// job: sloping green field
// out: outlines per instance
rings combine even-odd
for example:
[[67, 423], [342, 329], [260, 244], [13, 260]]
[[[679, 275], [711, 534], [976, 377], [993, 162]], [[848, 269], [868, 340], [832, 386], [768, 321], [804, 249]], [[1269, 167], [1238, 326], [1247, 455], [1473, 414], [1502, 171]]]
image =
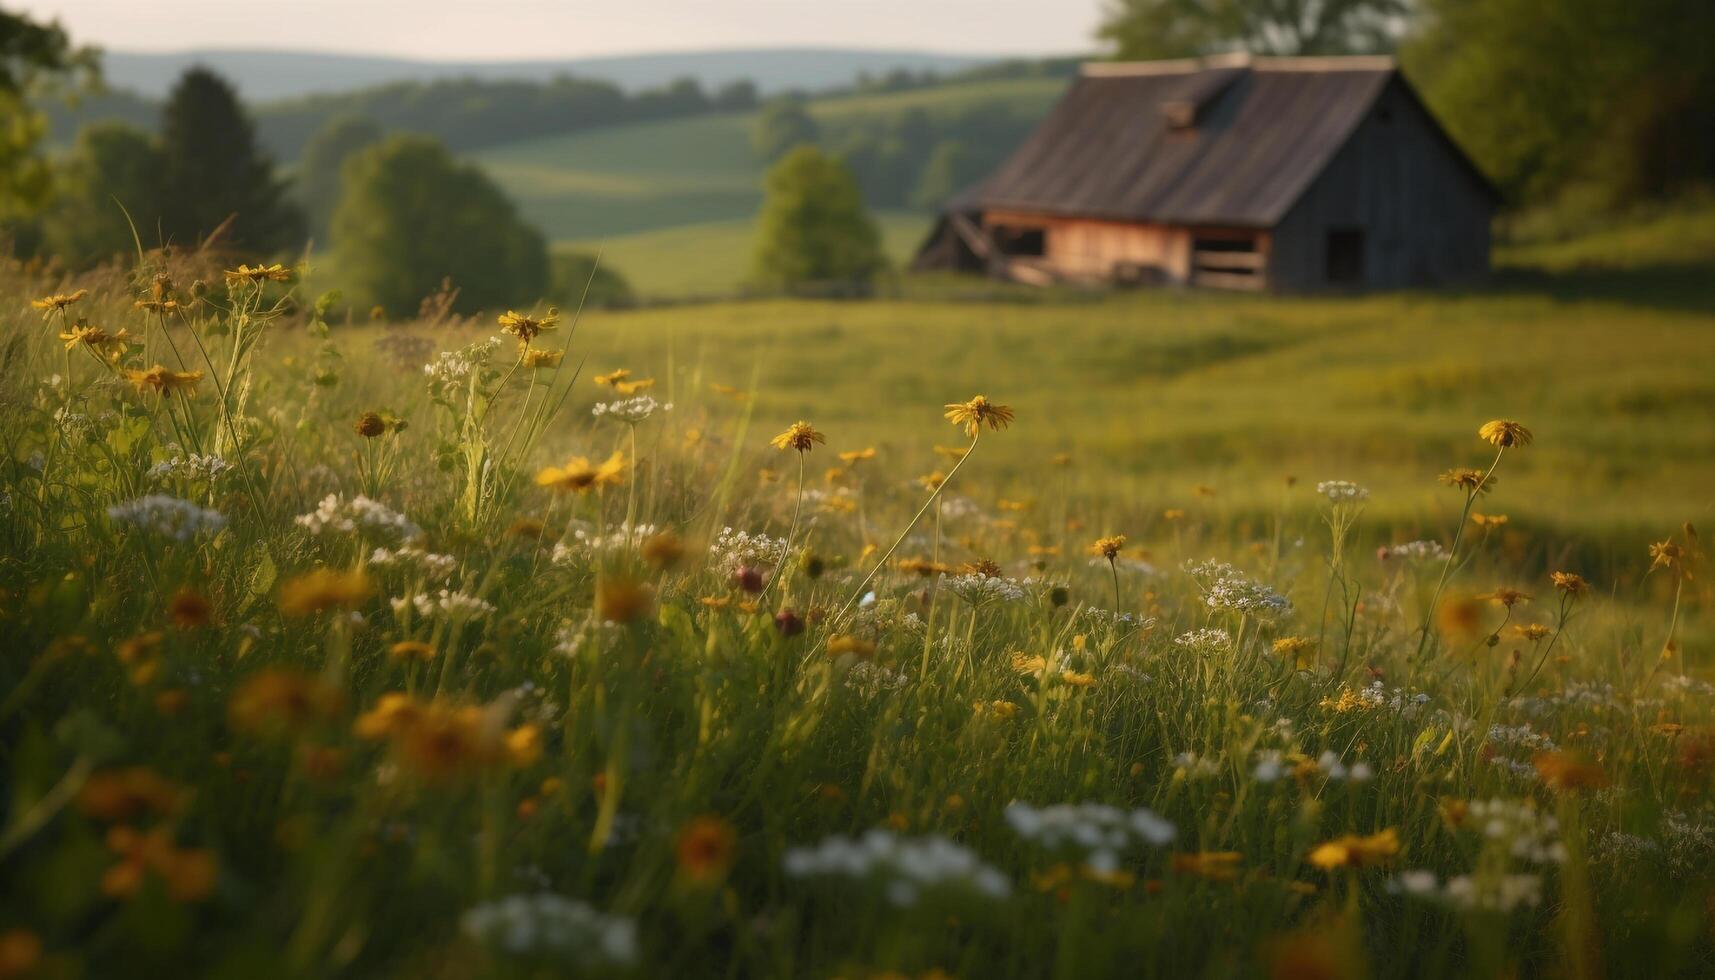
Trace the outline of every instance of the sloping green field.
[[[755, 244], [754, 225], [749, 217], [665, 228], [653, 231], [561, 243], [565, 246], [600, 256], [603, 265], [620, 271], [643, 299], [672, 299], [731, 295], [748, 277]], [[897, 268], [908, 262], [928, 230], [929, 218], [911, 212], [882, 212], [875, 215], [889, 261]]]
[[[763, 166], [750, 150], [749, 137], [753, 114], [743, 113], [630, 125], [505, 146], [473, 155], [519, 204], [525, 216], [556, 242], [592, 242], [667, 228], [749, 220], [760, 206]], [[1060, 79], [1026, 79], [953, 85], [909, 92], [813, 101], [811, 109], [829, 142], [837, 142], [841, 128], [917, 108], [932, 118], [990, 103], [1031, 118], [1043, 114], [1065, 85]]]

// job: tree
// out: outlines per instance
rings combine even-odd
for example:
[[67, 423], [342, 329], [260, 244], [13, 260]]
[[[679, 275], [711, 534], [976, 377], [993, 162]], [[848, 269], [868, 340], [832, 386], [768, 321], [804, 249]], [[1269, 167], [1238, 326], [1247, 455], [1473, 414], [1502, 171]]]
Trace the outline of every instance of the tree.
[[342, 116], [329, 121], [307, 145], [300, 163], [297, 185], [298, 197], [305, 211], [311, 237], [324, 240], [328, 235], [333, 212], [339, 201], [341, 168], [350, 157], [382, 139], [383, 133], [379, 126], [367, 118], [356, 116]]
[[961, 141], [949, 139], [937, 144], [925, 166], [912, 202], [920, 208], [929, 209], [937, 208], [974, 178], [972, 156]]
[[1390, 50], [1412, 6], [1409, 0], [1120, 0], [1110, 0], [1098, 36], [1114, 46], [1116, 58], [1139, 59], [1193, 56], [1228, 50], [1243, 50], [1258, 54], [1297, 55], [1362, 53]]
[[1559, 0], [1547, 5], [1524, 0], [1427, 0], [1422, 31], [1405, 45], [1405, 63], [1428, 101], [1458, 141], [1501, 186], [1520, 199], [1541, 201], [1572, 189], [1589, 192], [1586, 203], [1609, 206], [1715, 179], [1715, 62], [1709, 40], [1715, 37], [1715, 5], [1667, 0]]
[[763, 109], [754, 123], [751, 136], [752, 147], [758, 158], [769, 163], [778, 160], [799, 145], [817, 143], [820, 135], [817, 125], [806, 109], [802, 99], [791, 97], [782, 97], [771, 101]]
[[171, 242], [188, 245], [200, 241], [233, 217], [227, 240], [246, 252], [262, 255], [299, 247], [303, 241], [303, 216], [286, 197], [284, 185], [276, 178], [270, 161], [258, 151], [252, 125], [231, 87], [212, 71], [195, 67], [184, 74], [174, 88], [163, 111], [162, 150], [165, 162], [165, 194], [162, 203], [164, 228]]
[[878, 229], [866, 212], [858, 185], [846, 168], [813, 146], [798, 146], [779, 161], [768, 173], [765, 183], [765, 200], [758, 220], [759, 242], [755, 258], [756, 276], [762, 284], [791, 291], [813, 286], [835, 286], [852, 290], [863, 290], [885, 266]]
[[758, 90], [756, 84], [749, 80], [735, 80], [721, 87], [711, 101], [711, 107], [721, 111], [742, 111], [754, 108], [758, 105]]
[[457, 162], [439, 142], [425, 137], [398, 135], [370, 147], [347, 162], [342, 177], [343, 191], [332, 221], [337, 260], [344, 279], [362, 301], [396, 311], [412, 309], [449, 277], [460, 290], [455, 309], [465, 312], [531, 304], [542, 297], [549, 283], [547, 250], [541, 234], [520, 219], [513, 204], [479, 168]]
[[556, 251], [551, 255], [549, 298], [563, 309], [574, 310], [581, 306], [602, 307], [618, 307], [630, 304], [635, 298], [630, 284], [619, 272], [606, 263], [598, 263], [597, 256], [590, 253], [570, 251]]
[[67, 34], [56, 24], [39, 24], [25, 16], [0, 10], [0, 218], [9, 221], [31, 214], [47, 201], [51, 185], [49, 167], [35, 152], [46, 131], [46, 118], [32, 105], [32, 100], [67, 89], [77, 79], [93, 82], [97, 76], [94, 52], [73, 47]]
[[58, 182], [56, 203], [44, 225], [48, 248], [71, 266], [89, 266], [132, 251], [140, 242], [145, 248], [156, 243], [165, 164], [151, 136], [120, 122], [95, 123], [81, 132]]

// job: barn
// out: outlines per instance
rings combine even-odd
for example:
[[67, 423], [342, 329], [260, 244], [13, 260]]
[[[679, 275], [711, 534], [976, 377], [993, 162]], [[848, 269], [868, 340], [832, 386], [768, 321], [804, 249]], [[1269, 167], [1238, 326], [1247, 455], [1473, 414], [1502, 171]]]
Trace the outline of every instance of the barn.
[[995, 173], [950, 200], [912, 265], [917, 269], [962, 269], [1027, 283], [1086, 282], [1166, 283], [1248, 290], [1304, 291], [1432, 285], [1478, 278], [1488, 270], [1491, 218], [1499, 199], [1494, 188], [1433, 117], [1390, 57], [1263, 58], [1235, 55], [1192, 60], [1088, 64], [1050, 114]]

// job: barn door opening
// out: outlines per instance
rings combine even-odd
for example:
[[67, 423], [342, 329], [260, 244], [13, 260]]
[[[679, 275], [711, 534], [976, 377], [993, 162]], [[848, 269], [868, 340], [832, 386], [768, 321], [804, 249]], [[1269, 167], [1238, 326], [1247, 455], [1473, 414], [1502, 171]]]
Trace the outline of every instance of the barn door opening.
[[1326, 268], [1325, 272], [1327, 283], [1338, 285], [1358, 285], [1364, 282], [1365, 234], [1360, 228], [1336, 228], [1328, 230], [1325, 253]]

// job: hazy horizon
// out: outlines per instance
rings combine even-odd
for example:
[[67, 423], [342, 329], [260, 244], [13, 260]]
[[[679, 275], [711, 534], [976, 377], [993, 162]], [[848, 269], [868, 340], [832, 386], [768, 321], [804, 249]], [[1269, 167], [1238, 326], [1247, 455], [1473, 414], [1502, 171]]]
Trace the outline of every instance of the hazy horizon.
[[1090, 49], [1103, 0], [835, 0], [812, 4], [797, 0], [630, 0], [624, 6], [548, 0], [496, 0], [479, 6], [457, 0], [301, 1], [285, 16], [258, 19], [254, 8], [209, 0], [155, 0], [147, 5], [126, 0], [26, 0], [9, 5], [37, 17], [59, 20], [77, 42], [117, 52], [165, 54], [214, 49], [374, 56], [432, 62], [480, 62], [533, 61], [664, 53], [780, 48], [828, 48], [990, 56], [1069, 54]]

